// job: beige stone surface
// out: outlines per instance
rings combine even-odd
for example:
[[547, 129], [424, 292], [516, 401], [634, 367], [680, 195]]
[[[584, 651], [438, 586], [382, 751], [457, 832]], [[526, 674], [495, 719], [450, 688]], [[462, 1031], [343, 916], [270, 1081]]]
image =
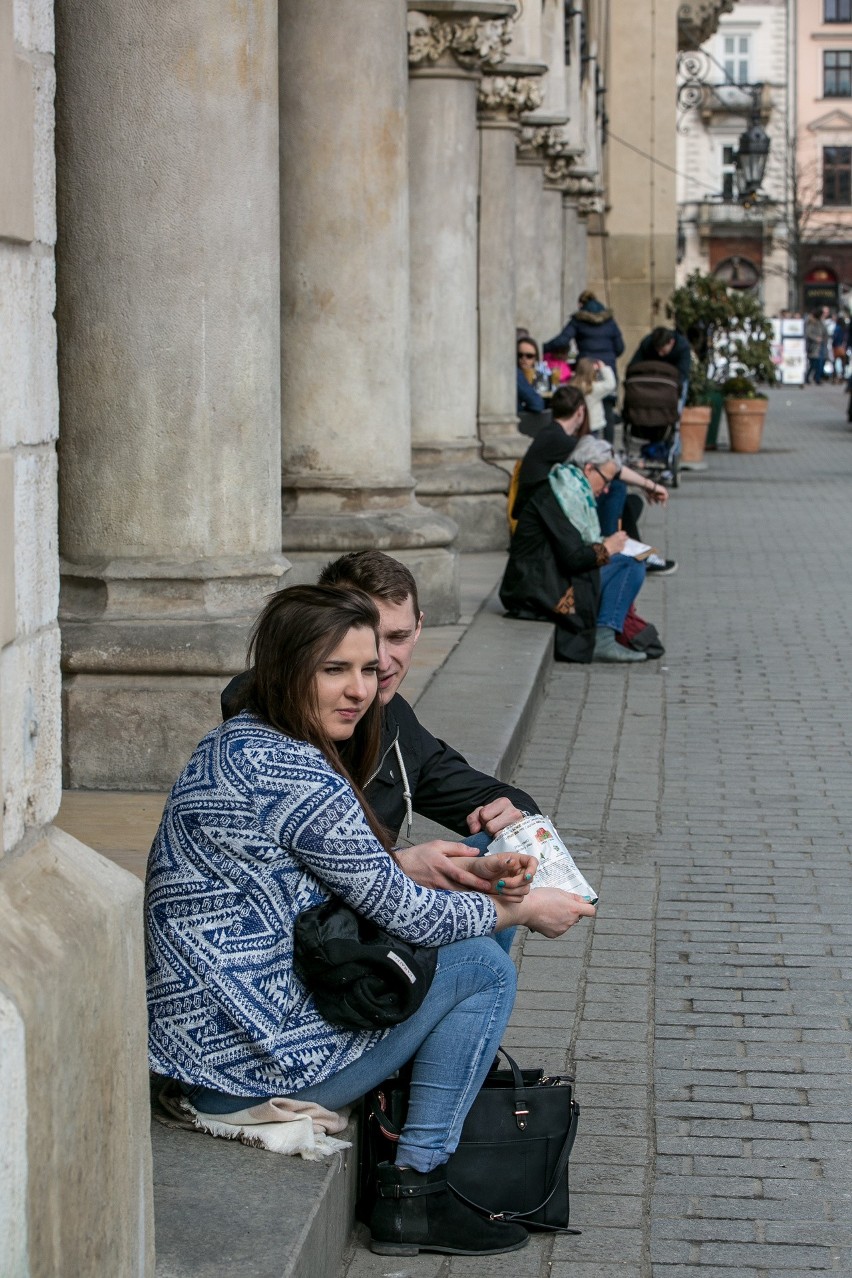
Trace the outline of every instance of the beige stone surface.
[[52, 820], [59, 806], [61, 749], [59, 647], [59, 631], [55, 625], [0, 649], [0, 741], [4, 840], [7, 851], [13, 848], [28, 830]]
[[2, 1135], [2, 1156], [0, 1160], [0, 1261], [3, 1273], [12, 1278], [27, 1275], [27, 1095], [25, 1033], [22, 1018], [13, 1001], [0, 990], [0, 1124]]
[[25, 636], [55, 625], [59, 593], [58, 548], [57, 461], [54, 445], [49, 444], [37, 450], [30, 449], [18, 456], [15, 468], [15, 531], [17, 628], [19, 635]]
[[15, 585], [15, 540], [14, 536], [15, 522], [14, 463], [13, 455], [0, 453], [0, 648], [13, 641], [16, 634]]
[[60, 830], [51, 827], [32, 849], [0, 862], [0, 962], [4, 992], [25, 1027], [27, 1074], [27, 1212], [29, 1275], [33, 1278], [54, 1278], [58, 1274], [143, 1278], [153, 1274], [153, 1235], [146, 1054], [146, 1027], [140, 885], [131, 877]]
[[58, 385], [56, 361], [56, 333], [53, 315], [56, 299], [53, 257], [25, 251], [0, 243], [0, 385], [4, 410], [0, 415], [0, 448], [11, 448], [17, 444], [38, 444], [56, 438], [58, 427]]
[[0, 237], [27, 242], [34, 238], [33, 186], [34, 114], [33, 70], [30, 63], [19, 55], [15, 47], [14, 30], [14, 0], [0, 0], [0, 173], [4, 174], [0, 187]]

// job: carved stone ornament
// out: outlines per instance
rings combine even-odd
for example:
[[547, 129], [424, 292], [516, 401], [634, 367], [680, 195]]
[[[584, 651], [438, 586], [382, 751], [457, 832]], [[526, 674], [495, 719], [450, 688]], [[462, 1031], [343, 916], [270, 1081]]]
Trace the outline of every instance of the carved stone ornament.
[[722, 14], [733, 12], [735, 0], [686, 0], [678, 6], [678, 47], [681, 51], [698, 49], [701, 44], [716, 32]]
[[543, 100], [543, 87], [540, 77], [501, 75], [487, 75], [481, 82], [478, 95], [478, 105], [482, 111], [492, 113], [504, 113], [515, 118], [539, 108]]
[[537, 154], [543, 158], [552, 159], [567, 157], [573, 153], [568, 138], [560, 127], [524, 125], [519, 132], [517, 143], [518, 151], [528, 156]]
[[463, 19], [447, 18], [412, 10], [408, 15], [408, 60], [410, 65], [416, 67], [426, 63], [436, 63], [448, 50], [465, 70], [497, 67], [505, 60], [511, 40], [511, 21], [504, 19], [483, 19], [474, 16]]

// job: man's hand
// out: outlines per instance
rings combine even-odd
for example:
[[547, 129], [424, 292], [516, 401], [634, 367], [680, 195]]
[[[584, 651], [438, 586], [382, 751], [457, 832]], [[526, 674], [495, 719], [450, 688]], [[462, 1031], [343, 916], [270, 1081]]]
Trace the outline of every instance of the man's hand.
[[408, 876], [421, 886], [429, 888], [456, 891], [460, 890], [489, 891], [481, 876], [470, 872], [469, 864], [478, 858], [478, 850], [463, 844], [442, 840], [433, 840], [423, 844], [396, 850], [399, 865]]
[[514, 853], [485, 855], [479, 858], [470, 866], [470, 870], [481, 879], [480, 891], [496, 894], [499, 899], [509, 901], [519, 901], [529, 894], [531, 882], [538, 867], [538, 860], [533, 855]]
[[477, 834], [485, 831], [494, 838], [505, 828], [522, 819], [524, 814], [512, 804], [511, 800], [506, 797], [501, 797], [487, 804], [477, 808], [466, 818], [468, 827], [471, 834]]

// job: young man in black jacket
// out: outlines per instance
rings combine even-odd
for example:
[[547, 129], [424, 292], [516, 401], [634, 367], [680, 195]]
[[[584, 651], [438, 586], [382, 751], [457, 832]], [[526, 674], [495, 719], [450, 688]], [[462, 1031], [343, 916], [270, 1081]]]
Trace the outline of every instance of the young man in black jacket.
[[[414, 577], [402, 563], [377, 550], [354, 551], [328, 564], [319, 577], [319, 584], [356, 587], [371, 596], [380, 613], [379, 672], [379, 695], [385, 711], [380, 760], [365, 793], [374, 812], [394, 837], [404, 826], [409, 832], [414, 812], [443, 825], [461, 836], [486, 833], [492, 837], [527, 813], [540, 812], [533, 799], [524, 792], [471, 767], [461, 754], [426, 730], [398, 691], [409, 669], [422, 624]], [[396, 851], [406, 874], [425, 887], [487, 891], [482, 878], [464, 869], [465, 858], [478, 856], [478, 850], [441, 839]], [[239, 675], [229, 683], [222, 695], [223, 718], [229, 718], [243, 708], [246, 675]], [[516, 886], [507, 880], [506, 889]]]

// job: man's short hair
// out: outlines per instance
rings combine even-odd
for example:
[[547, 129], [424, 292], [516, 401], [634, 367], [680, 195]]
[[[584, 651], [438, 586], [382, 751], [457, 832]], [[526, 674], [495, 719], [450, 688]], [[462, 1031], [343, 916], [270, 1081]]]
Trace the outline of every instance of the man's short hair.
[[570, 463], [582, 469], [587, 465], [599, 466], [615, 460], [612, 447], [608, 442], [590, 434], [579, 441], [571, 454], [569, 459]]
[[653, 348], [658, 352], [675, 339], [676, 335], [675, 330], [661, 326], [654, 329], [651, 335], [651, 340]]
[[420, 618], [420, 612], [416, 582], [408, 567], [380, 550], [368, 549], [348, 553], [328, 563], [319, 575], [318, 584], [328, 586], [347, 586], [354, 587], [375, 598], [400, 605], [410, 596], [416, 621]]

